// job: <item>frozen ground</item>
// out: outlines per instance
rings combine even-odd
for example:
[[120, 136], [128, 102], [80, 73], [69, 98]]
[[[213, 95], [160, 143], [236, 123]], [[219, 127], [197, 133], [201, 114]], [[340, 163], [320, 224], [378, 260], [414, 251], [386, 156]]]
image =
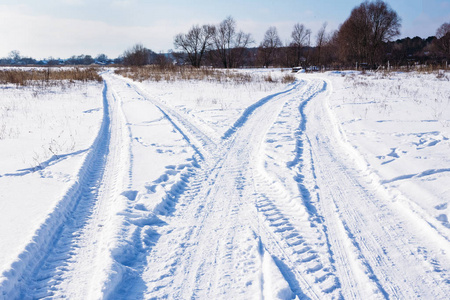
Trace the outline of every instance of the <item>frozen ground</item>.
[[[446, 299], [450, 292], [450, 227], [449, 223], [450, 175], [450, 90], [449, 75], [328, 73], [319, 75], [299, 74], [296, 82], [288, 85], [257, 80], [243, 84], [183, 81], [136, 83], [106, 71], [104, 84], [81, 85], [68, 89], [55, 88], [44, 91], [3, 86], [0, 92], [0, 299], [161, 299], [262, 299], [387, 299]], [[283, 75], [279, 70], [245, 70], [257, 77], [268, 71], [275, 77]]]

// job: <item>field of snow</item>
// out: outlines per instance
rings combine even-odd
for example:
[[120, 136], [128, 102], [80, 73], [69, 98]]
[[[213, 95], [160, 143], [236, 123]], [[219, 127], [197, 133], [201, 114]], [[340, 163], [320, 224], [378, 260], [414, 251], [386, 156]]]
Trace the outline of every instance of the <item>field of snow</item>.
[[255, 80], [243, 83], [202, 81], [136, 82], [107, 71], [103, 72], [104, 83], [87, 83], [41, 90], [31, 87], [0, 86], [0, 299], [189, 299], [416, 299], [446, 299], [450, 293], [450, 155], [450, 74], [332, 72], [321, 74], [298, 74], [292, 84], [265, 81], [263, 76], [282, 77], [286, 70], [240, 70], [251, 75]]

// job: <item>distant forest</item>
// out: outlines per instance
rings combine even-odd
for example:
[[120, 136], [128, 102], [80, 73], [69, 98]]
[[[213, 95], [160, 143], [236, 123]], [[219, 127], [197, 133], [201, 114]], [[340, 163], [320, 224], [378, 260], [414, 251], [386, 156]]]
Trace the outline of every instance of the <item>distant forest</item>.
[[290, 42], [282, 44], [276, 28], [272, 26], [268, 28], [262, 41], [257, 45], [251, 34], [237, 29], [235, 20], [230, 16], [217, 25], [194, 25], [185, 33], [179, 33], [174, 38], [174, 51], [158, 54], [140, 44], [136, 44], [117, 58], [112, 59], [103, 54], [93, 57], [89, 55], [79, 55], [64, 59], [51, 58], [40, 60], [21, 56], [19, 51], [12, 51], [8, 57], [0, 59], [0, 65], [38, 65], [47, 66], [70, 65], [108, 65], [113, 64], [129, 66], [156, 65], [191, 65], [195, 67], [207, 66], [221, 68], [265, 67], [302, 67], [308, 70], [316, 70], [350, 68], [361, 68], [374, 69], [391, 66], [409, 68], [426, 65], [447, 68], [450, 57], [450, 23], [445, 23], [436, 29], [436, 34], [427, 38], [416, 37], [412, 38], [394, 39], [400, 35], [401, 19], [389, 5], [380, 0], [363, 2], [352, 10], [350, 16], [340, 25], [339, 30], [328, 32], [326, 22], [315, 35], [301, 23], [294, 24]]

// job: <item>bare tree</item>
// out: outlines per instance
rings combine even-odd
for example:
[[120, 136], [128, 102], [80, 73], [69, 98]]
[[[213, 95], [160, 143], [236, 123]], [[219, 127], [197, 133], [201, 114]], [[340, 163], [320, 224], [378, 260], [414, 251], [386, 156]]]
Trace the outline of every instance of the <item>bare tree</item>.
[[229, 64], [230, 58], [230, 50], [234, 36], [236, 33], [236, 27], [234, 19], [229, 17], [223, 21], [217, 26], [214, 38], [214, 44], [216, 52], [220, 60], [225, 68], [227, 68]]
[[150, 56], [152, 52], [152, 51], [146, 48], [141, 44], [136, 44], [131, 48], [125, 51], [123, 55], [123, 61], [124, 65], [141, 66], [146, 65], [150, 63]]
[[160, 68], [161, 69], [165, 69], [170, 66], [172, 65], [170, 60], [165, 54], [161, 53], [160, 53], [155, 56], [154, 64]]
[[101, 64], [107, 64], [109, 60], [106, 54], [101, 53], [96, 56], [95, 61]]
[[322, 49], [327, 42], [327, 38], [326, 33], [327, 22], [325, 22], [319, 30], [316, 36], [316, 40], [317, 58], [317, 65], [320, 66], [321, 62], [321, 53]]
[[327, 35], [326, 42], [322, 48], [321, 53], [321, 60], [322, 64], [331, 65], [336, 63], [339, 61], [338, 52], [339, 47], [338, 44], [338, 31], [337, 30], [331, 32]]
[[21, 58], [20, 52], [17, 50], [13, 50], [9, 53], [8, 58], [12, 61], [17, 63]]
[[231, 58], [229, 61], [229, 67], [236, 67], [243, 64], [244, 56], [247, 50], [248, 46], [254, 43], [254, 41], [251, 34], [249, 33], [245, 33], [241, 31], [239, 31], [235, 38], [235, 42], [233, 47], [231, 50]]
[[449, 33], [450, 33], [450, 23], [444, 23], [437, 29], [436, 33], [436, 37], [439, 39], [445, 36]]
[[444, 23], [437, 29], [436, 34], [436, 38], [434, 42], [435, 47], [445, 58], [449, 59], [450, 57], [450, 23]]
[[365, 16], [365, 7], [354, 8], [350, 17], [341, 25], [339, 30], [338, 37], [339, 48], [341, 59], [349, 62], [365, 60], [367, 59], [368, 55], [366, 52], [368, 47], [368, 40], [367, 33], [369, 30], [368, 24], [366, 23]]
[[363, 61], [373, 64], [377, 61], [382, 60], [376, 55], [380, 55], [383, 43], [390, 41], [394, 37], [400, 34], [399, 30], [401, 26], [401, 19], [394, 10], [392, 10], [384, 1], [377, 0], [372, 2], [366, 1], [359, 6], [353, 9], [350, 16], [342, 25], [339, 31], [339, 44], [342, 57], [348, 61], [352, 61], [356, 60]]
[[303, 48], [310, 45], [310, 40], [311, 30], [306, 28], [303, 24], [302, 24], [296, 23], [298, 24], [295, 24], [291, 35], [292, 39], [291, 46], [294, 50], [295, 60], [295, 65], [299, 66], [300, 65], [303, 52]]
[[237, 32], [236, 27], [236, 23], [234, 19], [230, 15], [216, 27], [214, 38], [214, 47], [216, 56], [217, 56], [224, 68], [230, 68], [235, 67], [242, 61], [243, 55], [246, 49], [253, 41], [251, 35], [241, 31]]
[[258, 56], [260, 61], [264, 67], [268, 67], [270, 65], [275, 61], [277, 49], [281, 47], [282, 43], [279, 37], [276, 27], [271, 26], [266, 32], [263, 40], [260, 45], [258, 49]]
[[188, 32], [186, 35], [181, 33], [175, 36], [174, 43], [175, 48], [183, 50], [187, 55], [188, 60], [191, 65], [197, 68], [201, 66], [202, 60], [207, 50], [210, 49], [215, 32], [215, 27], [211, 25], [204, 25], [200, 27], [199, 25], [194, 25]]

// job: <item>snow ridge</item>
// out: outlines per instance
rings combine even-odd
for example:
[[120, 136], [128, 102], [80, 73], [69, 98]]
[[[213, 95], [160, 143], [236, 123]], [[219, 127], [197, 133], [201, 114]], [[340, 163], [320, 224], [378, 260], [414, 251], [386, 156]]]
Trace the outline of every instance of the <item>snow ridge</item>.
[[[108, 129], [110, 124], [109, 105], [107, 99], [107, 86], [104, 82], [103, 96], [104, 112], [102, 123], [98, 134], [91, 148], [86, 157], [77, 177], [78, 178], [66, 192], [53, 211], [48, 216], [37, 231], [31, 243], [27, 245], [23, 253], [19, 256], [19, 260], [13, 263], [10, 270], [2, 275], [5, 279], [2, 280], [0, 287], [0, 293], [4, 299], [18, 298], [28, 294], [34, 288], [28, 286], [33, 277], [46, 259], [50, 254], [55, 244], [59, 240], [64, 229], [64, 225], [73, 215], [83, 198], [83, 194], [88, 192], [87, 185], [91, 180], [99, 175], [97, 169], [103, 165], [109, 141], [109, 134]], [[46, 294], [37, 294], [41, 297]]]
[[[358, 150], [349, 143], [344, 131], [331, 111], [329, 101], [333, 88], [328, 82], [329, 90], [306, 108], [307, 115], [316, 117], [311, 118], [306, 133], [308, 138], [317, 184], [320, 188], [318, 194], [321, 200], [318, 208], [322, 213], [327, 228], [330, 245], [334, 252], [336, 270], [343, 288], [344, 297], [359, 298], [415, 298], [419, 297], [444, 298], [449, 285], [444, 284], [438, 289], [429, 287], [435, 286], [436, 280], [446, 281], [440, 268], [429, 267], [437, 271], [419, 275], [415, 272], [404, 272], [411, 267], [420, 264], [440, 266], [439, 252], [431, 255], [432, 248], [449, 249], [445, 241], [426, 225], [419, 226], [423, 221], [414, 213], [409, 212], [391, 198]], [[425, 248], [422, 241], [430, 241]], [[430, 233], [424, 236], [424, 232]]]

